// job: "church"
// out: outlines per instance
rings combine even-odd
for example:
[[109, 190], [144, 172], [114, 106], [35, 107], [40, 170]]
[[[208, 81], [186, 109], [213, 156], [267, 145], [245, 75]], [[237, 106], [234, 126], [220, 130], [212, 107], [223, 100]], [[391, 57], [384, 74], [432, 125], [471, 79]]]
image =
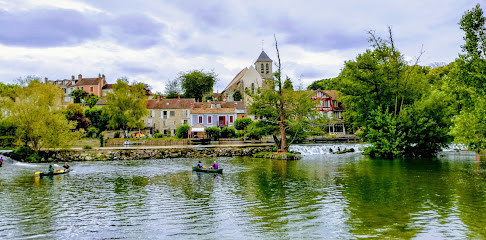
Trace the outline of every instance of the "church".
[[238, 92], [241, 94], [241, 100], [247, 106], [251, 101], [251, 97], [244, 92], [247, 90], [253, 93], [259, 88], [263, 87], [265, 80], [273, 80], [273, 73], [272, 68], [273, 62], [263, 50], [260, 55], [254, 64], [254, 66], [246, 67], [240, 71], [221, 93], [221, 97], [223, 101], [235, 101], [234, 97], [236, 96], [235, 93]]

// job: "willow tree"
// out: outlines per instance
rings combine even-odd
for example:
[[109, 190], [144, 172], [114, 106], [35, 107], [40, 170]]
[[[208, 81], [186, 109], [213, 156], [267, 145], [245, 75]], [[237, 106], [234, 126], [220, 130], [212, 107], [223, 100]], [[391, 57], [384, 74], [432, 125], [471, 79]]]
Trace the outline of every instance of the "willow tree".
[[63, 148], [68, 147], [76, 140], [80, 138], [80, 133], [71, 131], [75, 129], [76, 123], [66, 119], [62, 110], [61, 103], [61, 90], [58, 86], [40, 83], [38, 79], [34, 79], [29, 82], [27, 86], [19, 89], [15, 101], [8, 99], [3, 99], [5, 105], [10, 113], [6, 119], [16, 126], [17, 145], [27, 145], [37, 153], [42, 148]]

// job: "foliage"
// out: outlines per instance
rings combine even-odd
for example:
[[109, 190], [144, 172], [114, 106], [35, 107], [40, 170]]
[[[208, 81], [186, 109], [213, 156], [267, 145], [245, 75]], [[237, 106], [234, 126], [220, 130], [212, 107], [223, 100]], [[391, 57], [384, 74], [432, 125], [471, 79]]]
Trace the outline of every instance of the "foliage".
[[245, 117], [245, 118], [237, 119], [234, 122], [234, 127], [238, 130], [246, 130], [244, 129], [254, 121], [251, 118], [247, 117]]
[[92, 93], [88, 96], [87, 102], [86, 100], [86, 104], [90, 107], [88, 108], [93, 108], [96, 104], [100, 98]]
[[8, 117], [8, 120], [14, 123], [17, 127], [16, 131], [17, 145], [27, 145], [37, 152], [43, 147], [51, 147], [62, 148], [67, 147], [72, 144], [75, 139], [79, 139], [79, 133], [71, 131], [75, 128], [76, 123], [68, 121], [61, 110], [61, 89], [57, 86], [50, 84], [43, 84], [36, 80], [32, 80], [27, 83], [28, 85], [20, 89], [15, 102], [11, 101], [6, 105], [12, 115]]
[[85, 134], [85, 137], [89, 138], [96, 137], [97, 137], [97, 133], [100, 131], [95, 127], [89, 127]]
[[285, 82], [284, 80], [284, 84], [283, 88], [287, 90], [294, 90], [293, 87], [293, 85], [291, 80], [287, 75]]
[[323, 79], [322, 80], [316, 81], [311, 84], [307, 87], [307, 90], [319, 90], [317, 89], [326, 90], [334, 90], [338, 88], [339, 82], [339, 77], [335, 78]]
[[0, 120], [0, 136], [15, 136], [16, 128], [17, 128], [15, 124], [7, 119], [4, 119]]
[[464, 144], [476, 152], [486, 148], [486, 135], [485, 108], [486, 104], [484, 98], [486, 94], [486, 23], [483, 11], [478, 3], [472, 10], [467, 10], [462, 17], [460, 23], [460, 27], [465, 33], [464, 39], [466, 44], [462, 45], [463, 52], [455, 62], [448, 76], [445, 91], [454, 96], [457, 103], [457, 110], [460, 113], [453, 118], [454, 125], [451, 129], [451, 133], [454, 137], [456, 142]]
[[144, 84], [140, 83], [130, 86], [127, 79], [117, 79], [117, 83], [113, 85], [113, 92], [107, 93], [107, 104], [104, 109], [109, 117], [108, 127], [114, 129], [120, 129], [124, 130], [125, 137], [126, 137], [128, 130], [143, 128], [145, 123], [140, 119], [144, 116], [148, 115], [148, 110], [146, 109], [145, 88]]
[[121, 133], [119, 132], [115, 132], [114, 134], [114, 138], [120, 138]]
[[15, 159], [20, 160], [25, 159], [33, 153], [33, 150], [27, 146], [24, 145], [16, 147], [12, 152], [14, 160]]
[[191, 70], [193, 71], [183, 72], [179, 73], [177, 79], [180, 83], [182, 90], [184, 93], [184, 97], [189, 98], [194, 98], [199, 102], [203, 100], [204, 95], [213, 91], [213, 86], [216, 82], [217, 76], [214, 72], [205, 72], [202, 70]]
[[185, 124], [180, 126], [179, 126], [176, 131], [176, 136], [181, 139], [184, 139], [188, 138], [188, 134], [190, 127], [190, 126]]
[[237, 136], [236, 131], [237, 130], [233, 127], [224, 127], [221, 131], [221, 137], [224, 138], [235, 138]]
[[216, 140], [220, 138], [221, 134], [221, 130], [217, 127], [207, 127], [209, 128], [205, 128], [205, 132], [208, 138], [211, 139]]
[[87, 145], [83, 146], [83, 149], [87, 150], [88, 149], [92, 149], [92, 146], [90, 145]]
[[434, 155], [446, 144], [452, 141], [447, 131], [453, 113], [452, 109], [453, 101], [445, 94], [435, 90], [429, 81], [440, 84], [437, 78], [432, 80], [432, 75], [427, 78], [430, 69], [416, 65], [410, 66], [405, 62], [401, 53], [395, 47], [390, 29], [390, 35], [388, 40], [381, 39], [370, 32], [370, 39], [373, 49], [358, 55], [355, 61], [347, 61], [339, 77], [341, 81], [339, 87], [341, 98], [346, 106], [345, 119], [352, 124], [354, 128], [362, 130], [361, 137], [373, 145], [366, 150], [370, 155], [385, 158], [392, 158], [401, 157], [405, 155], [418, 156]]
[[278, 134], [279, 126], [271, 122], [264, 120], [260, 120], [254, 122], [247, 126], [246, 131], [245, 138], [258, 140], [267, 135], [274, 135]]
[[156, 133], [152, 136], [155, 138], [163, 138], [166, 136], [162, 133]]
[[98, 135], [98, 136], [100, 143], [100, 147], [103, 147], [104, 145], [105, 139], [104, 141], [104, 136], [102, 132], [101, 131]]
[[88, 93], [82, 89], [76, 89], [72, 91], [70, 95], [73, 96], [73, 102], [78, 104], [82, 102], [82, 100], [86, 98], [88, 95]]
[[109, 117], [105, 111], [100, 107], [94, 107], [92, 108], [88, 108], [84, 109], [84, 116], [90, 120], [92, 126], [96, 127], [100, 131], [106, 131], [109, 120]]
[[177, 98], [182, 91], [181, 90], [181, 82], [177, 79], [173, 80], [166, 83], [166, 85], [164, 93], [166, 98]]
[[4, 84], [0, 82], [0, 97], [6, 97], [10, 99], [11, 101], [15, 101], [15, 99], [21, 87], [20, 85], [10, 84]]
[[75, 103], [72, 103], [68, 105], [64, 111], [65, 116], [67, 120], [73, 121], [76, 122], [76, 130], [83, 129], [87, 130], [90, 127], [91, 123], [89, 119], [84, 116], [83, 109], [80, 105]]
[[242, 95], [240, 91], [238, 90], [237, 90], [233, 93], [233, 97], [232, 95], [234, 101], [240, 101], [242, 99]]
[[30, 155], [26, 158], [27, 163], [28, 162], [33, 163], [37, 163], [41, 161], [41, 157], [37, 154], [35, 153]]

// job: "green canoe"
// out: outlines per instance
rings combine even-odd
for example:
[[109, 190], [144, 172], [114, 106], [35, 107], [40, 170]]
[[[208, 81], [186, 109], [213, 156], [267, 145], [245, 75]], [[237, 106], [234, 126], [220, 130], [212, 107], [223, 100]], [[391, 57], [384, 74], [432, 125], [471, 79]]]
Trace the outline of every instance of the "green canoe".
[[70, 169], [68, 170], [57, 170], [53, 172], [40, 172], [39, 175], [40, 177], [47, 176], [51, 176], [63, 174], [69, 173], [72, 170]]
[[216, 173], [222, 173], [223, 169], [215, 169], [203, 168], [193, 167], [192, 170], [197, 172], [201, 172]]

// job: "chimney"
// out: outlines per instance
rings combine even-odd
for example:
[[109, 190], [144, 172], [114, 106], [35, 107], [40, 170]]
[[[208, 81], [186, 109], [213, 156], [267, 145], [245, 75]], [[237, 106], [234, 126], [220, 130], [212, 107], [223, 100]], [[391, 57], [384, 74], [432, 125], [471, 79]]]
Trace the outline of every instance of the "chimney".
[[45, 84], [49, 83], [48, 82], [48, 78], [46, 76], [45, 78]]
[[102, 97], [102, 88], [104, 85], [103, 80], [101, 76], [101, 74], [99, 74], [98, 81], [98, 96], [101, 97]]
[[82, 75], [80, 73], [78, 76], [78, 80], [81, 81], [82, 79]]
[[[180, 100], [180, 94], [178, 94], [178, 100]], [[46, 77], [46, 79], [47, 79], [47, 78]]]

